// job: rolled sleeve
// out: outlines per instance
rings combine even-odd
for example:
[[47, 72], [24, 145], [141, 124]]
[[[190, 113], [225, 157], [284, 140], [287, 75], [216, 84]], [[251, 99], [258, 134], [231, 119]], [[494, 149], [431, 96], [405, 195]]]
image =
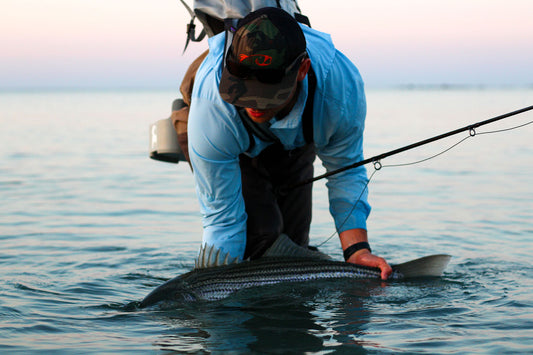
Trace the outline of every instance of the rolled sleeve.
[[[314, 131], [320, 137], [317, 152], [324, 166], [328, 172], [348, 166], [364, 159], [363, 152], [363, 136], [366, 113], [366, 100], [364, 92], [363, 82], [355, 66], [339, 52], [336, 52], [334, 69], [329, 73], [327, 82], [331, 84], [326, 87], [323, 93], [323, 101], [328, 103], [323, 108], [320, 132]], [[366, 221], [370, 213], [371, 208], [368, 202], [367, 173], [364, 165], [329, 177], [327, 183], [330, 206], [330, 210], [338, 232], [359, 228], [366, 229]]]
[[236, 114], [225, 106], [204, 98], [196, 97], [192, 106], [188, 125], [189, 139], [189, 150], [196, 183], [196, 190], [203, 218], [203, 243], [221, 250], [224, 253], [229, 253], [231, 257], [242, 259], [246, 243], [246, 216], [241, 187], [241, 175], [238, 156], [244, 149], [247, 139], [238, 139], [242, 134], [242, 128], [232, 120], [226, 118]]

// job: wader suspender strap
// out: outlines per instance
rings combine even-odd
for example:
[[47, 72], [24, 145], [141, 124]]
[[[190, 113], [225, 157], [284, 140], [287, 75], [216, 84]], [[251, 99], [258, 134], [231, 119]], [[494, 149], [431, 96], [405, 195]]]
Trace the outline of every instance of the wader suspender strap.
[[307, 74], [308, 78], [308, 94], [307, 99], [302, 118], [303, 133], [306, 144], [314, 143], [313, 126], [313, 107], [315, 95], [317, 81], [315, 73], [311, 65]]
[[[313, 143], [313, 108], [316, 85], [316, 76], [311, 66], [308, 73], [308, 94], [306, 103], [302, 117], [302, 123], [303, 133], [306, 144]], [[248, 153], [252, 150], [255, 144], [253, 136], [255, 136], [262, 141], [269, 143], [279, 142], [279, 138], [274, 135], [268, 128], [269, 124], [259, 124], [250, 119], [243, 108], [236, 107], [238, 113], [249, 135], [250, 144], [247, 150]]]

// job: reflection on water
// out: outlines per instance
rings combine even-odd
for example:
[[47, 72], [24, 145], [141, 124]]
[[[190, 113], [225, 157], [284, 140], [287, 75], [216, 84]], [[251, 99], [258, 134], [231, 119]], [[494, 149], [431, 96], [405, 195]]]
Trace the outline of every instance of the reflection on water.
[[260, 353], [269, 352], [282, 353], [289, 350], [297, 353], [321, 351], [325, 346], [336, 348], [343, 346], [350, 348], [361, 348], [358, 338], [360, 334], [364, 334], [364, 328], [371, 314], [364, 306], [364, 299], [380, 293], [379, 289], [386, 286], [376, 282], [360, 282], [349, 285], [341, 281], [327, 281], [312, 285], [277, 285], [244, 290], [223, 301], [213, 302], [197, 302], [171, 310], [164, 310], [149, 312], [154, 321], [168, 327], [168, 332], [155, 343], [163, 349], [172, 350], [188, 350], [227, 351], [234, 350], [246, 352], [251, 351]]
[[[457, 137], [385, 159], [369, 185], [372, 209], [368, 224], [373, 249], [395, 264], [429, 254], [446, 253], [454, 256], [442, 279], [385, 283], [365, 282], [327, 282], [308, 285], [278, 285], [259, 290], [247, 290], [222, 301], [180, 305], [173, 309], [137, 309], [138, 302], [159, 284], [192, 268], [201, 237], [202, 228], [190, 168], [149, 160], [147, 149], [149, 123], [168, 116], [175, 92], [150, 91], [142, 92], [89, 92], [5, 93], [0, 94], [0, 195], [0, 275], [0, 352], [143, 353], [165, 350], [180, 352], [297, 353], [418, 353], [517, 353], [533, 352], [532, 254], [533, 210], [531, 125], [515, 131], [473, 137], [440, 157], [417, 165], [396, 168], [386, 166], [415, 161], [441, 152], [463, 138]], [[368, 92], [368, 115], [365, 139], [366, 156], [371, 156], [532, 104], [533, 90], [377, 90]], [[323, 181], [314, 185], [314, 205], [311, 243], [319, 244], [334, 232]], [[509, 127], [533, 120], [532, 112], [491, 126], [490, 130]], [[338, 259], [343, 258], [335, 236], [320, 249]], [[322, 173], [319, 162], [315, 173]]]
[[[290, 285], [277, 285], [245, 290], [223, 301], [211, 302], [197, 302], [193, 304], [178, 306], [174, 309], [146, 311], [149, 319], [167, 329], [154, 341], [154, 345], [164, 350], [189, 351], [229, 351], [267, 353], [316, 353], [328, 349], [353, 353], [370, 349], [395, 352], [400, 350], [405, 341], [403, 333], [411, 333], [413, 344], [424, 341], [429, 348], [437, 342], [437, 338], [446, 332], [447, 321], [455, 315], [469, 311], [465, 307], [450, 306], [445, 296], [454, 286], [454, 282], [443, 280], [439, 278], [400, 282], [361, 281], [348, 283], [342, 280], [322, 281], [313, 285], [296, 284]], [[395, 342], [383, 342], [384, 333]], [[380, 331], [374, 331], [372, 324], [381, 325]]]

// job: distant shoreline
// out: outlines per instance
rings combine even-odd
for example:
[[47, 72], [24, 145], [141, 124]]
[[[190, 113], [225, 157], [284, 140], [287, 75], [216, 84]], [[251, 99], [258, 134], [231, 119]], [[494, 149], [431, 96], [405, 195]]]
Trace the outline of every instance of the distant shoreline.
[[[482, 84], [452, 84], [448, 83], [436, 84], [415, 84], [375, 85], [366, 83], [366, 90], [430, 90], [441, 91], [464, 90], [526, 90], [533, 89], [533, 83], [521, 85], [501, 84], [496, 85]], [[52, 93], [57, 92], [83, 93], [98, 92], [165, 92], [172, 91], [179, 94], [179, 87], [177, 84], [176, 87], [84, 87], [24, 87], [0, 88], [0, 93], [44, 93], [48, 92]]]

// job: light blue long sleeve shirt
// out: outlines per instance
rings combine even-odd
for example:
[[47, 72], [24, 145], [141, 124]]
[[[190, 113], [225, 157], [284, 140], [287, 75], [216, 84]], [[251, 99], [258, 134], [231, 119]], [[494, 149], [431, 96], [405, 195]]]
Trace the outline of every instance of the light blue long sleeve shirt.
[[[189, 152], [194, 171], [197, 193], [203, 218], [203, 244], [212, 245], [236, 258], [243, 259], [246, 241], [246, 214], [241, 187], [241, 175], [238, 156], [243, 153], [256, 157], [269, 144], [254, 138], [253, 150], [249, 151], [250, 137], [234, 106], [223, 101], [218, 90], [222, 68], [224, 44], [224, 32], [209, 39], [209, 53], [198, 70], [193, 89], [188, 125]], [[355, 65], [334, 47], [329, 35], [302, 25], [312, 66], [317, 78], [313, 111], [313, 137], [317, 154], [327, 171], [341, 168], [363, 159], [363, 135], [366, 112], [366, 102], [362, 79]], [[367, 182], [366, 169], [362, 166], [329, 177], [327, 184], [330, 208], [338, 232], [358, 228], [366, 229], [366, 220], [370, 212], [365, 186]], [[289, 115], [280, 120], [273, 119], [270, 128], [287, 150], [305, 145], [302, 126], [302, 116], [308, 92], [307, 79], [305, 79], [297, 101]]]

